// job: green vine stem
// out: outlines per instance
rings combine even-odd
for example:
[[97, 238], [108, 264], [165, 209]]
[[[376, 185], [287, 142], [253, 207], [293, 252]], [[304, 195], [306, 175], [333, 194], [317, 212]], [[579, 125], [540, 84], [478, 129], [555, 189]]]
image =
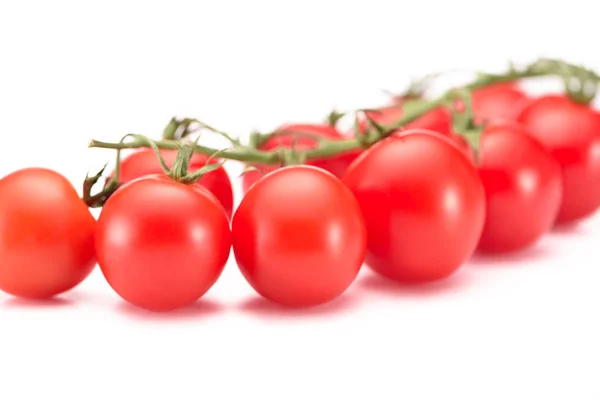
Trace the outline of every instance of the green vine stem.
[[94, 195], [92, 195], [92, 189], [101, 178], [108, 164], [105, 164], [97, 174], [93, 176], [86, 175], [83, 185], [83, 194], [82, 199], [87, 206], [91, 208], [101, 208], [112, 194], [119, 189], [120, 185], [119, 179], [120, 179], [121, 150], [117, 150], [116, 159], [116, 165], [113, 177], [109, 180], [101, 191]]
[[[440, 106], [450, 107], [460, 91], [473, 90], [494, 84], [541, 76], [556, 76], [562, 79], [567, 93], [576, 101], [582, 103], [589, 103], [594, 97], [600, 78], [598, 74], [583, 67], [557, 60], [543, 58], [521, 69], [511, 66], [507, 73], [499, 74], [479, 73], [475, 80], [460, 88], [452, 88], [438, 98], [429, 100], [408, 100], [402, 104], [403, 112], [401, 118], [393, 124], [368, 127], [364, 133], [359, 131], [356, 123], [356, 137], [352, 139], [334, 141], [330, 140], [321, 140], [315, 148], [296, 152], [293, 157], [286, 153], [278, 150], [266, 151], [259, 150], [255, 147], [269, 135], [254, 134], [250, 145], [242, 145], [238, 140], [223, 132], [215, 129], [194, 119], [184, 119], [181, 123], [197, 122], [203, 127], [225, 137], [234, 145], [232, 149], [221, 150], [195, 144], [193, 151], [211, 156], [218, 152], [220, 158], [259, 164], [276, 164], [285, 165], [292, 158], [296, 161], [330, 157], [342, 153], [362, 148], [367, 148], [428, 112]], [[134, 139], [127, 142], [113, 143], [91, 140], [88, 147], [112, 149], [129, 149], [151, 147], [148, 141], [142, 135], [129, 135]], [[158, 149], [178, 149], [179, 143], [170, 139], [153, 142]], [[177, 132], [170, 124], [168, 132]]]
[[[236, 148], [221, 150], [195, 144], [194, 147], [195, 152], [210, 156], [219, 152], [219, 158], [234, 160], [251, 163], [264, 164], [279, 164], [285, 161], [283, 156], [279, 150], [263, 151], [250, 148], [252, 147], [242, 146]], [[352, 150], [361, 147], [359, 141], [355, 140], [348, 140], [336, 141], [322, 140], [317, 148], [303, 152], [307, 158], [320, 158], [332, 156], [336, 154]], [[125, 142], [113, 143], [91, 140], [88, 146], [91, 148], [118, 149], [131, 149], [151, 147], [147, 138], [141, 135], [135, 134], [129, 134], [133, 140]], [[154, 141], [157, 148], [162, 149], [177, 150], [180, 142], [168, 140]]]
[[325, 120], [325, 123], [333, 128], [336, 128], [339, 121], [340, 120], [347, 114], [343, 112], [340, 112], [334, 109], [328, 115]]
[[478, 163], [481, 161], [480, 154], [480, 149], [481, 137], [485, 128], [485, 124], [479, 124], [475, 122], [475, 117], [473, 113], [472, 102], [472, 94], [470, 89], [463, 89], [457, 92], [457, 99], [461, 101], [459, 104], [455, 103], [451, 108], [453, 124], [453, 131], [465, 139], [473, 155], [475, 162]]

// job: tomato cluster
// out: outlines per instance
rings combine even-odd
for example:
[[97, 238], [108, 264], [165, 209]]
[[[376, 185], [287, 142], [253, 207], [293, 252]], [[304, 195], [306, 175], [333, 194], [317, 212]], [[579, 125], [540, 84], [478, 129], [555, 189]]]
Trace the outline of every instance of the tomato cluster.
[[[365, 148], [342, 151], [330, 157], [310, 159], [303, 165], [277, 166], [250, 162], [255, 168], [241, 177], [244, 196], [234, 211], [232, 181], [219, 161], [197, 153], [187, 157], [183, 151], [141, 148], [123, 159], [110, 179], [119, 187], [106, 201], [97, 222], [70, 183], [56, 172], [39, 168], [22, 169], [0, 179], [0, 289], [15, 296], [44, 299], [72, 289], [88, 276], [97, 262], [109, 285], [126, 301], [148, 310], [165, 311], [188, 306], [206, 293], [218, 279], [232, 253], [243, 276], [257, 293], [274, 302], [291, 307], [315, 306], [333, 300], [350, 288], [363, 264], [384, 277], [404, 283], [417, 284], [446, 278], [456, 272], [476, 252], [501, 253], [521, 250], [534, 244], [557, 224], [573, 223], [593, 214], [600, 206], [600, 116], [594, 109], [563, 95], [528, 96], [515, 81], [474, 89], [471, 100], [474, 123], [482, 124], [477, 149], [453, 126], [453, 114], [449, 105], [436, 107]], [[321, 140], [342, 141], [349, 137], [328, 124], [286, 124], [256, 146], [260, 152], [286, 148], [298, 151], [317, 148]], [[404, 114], [404, 101], [397, 101], [366, 113], [358, 123], [358, 137], [374, 127], [394, 123]], [[193, 180], [163, 172], [182, 162], [188, 174], [214, 166]]]

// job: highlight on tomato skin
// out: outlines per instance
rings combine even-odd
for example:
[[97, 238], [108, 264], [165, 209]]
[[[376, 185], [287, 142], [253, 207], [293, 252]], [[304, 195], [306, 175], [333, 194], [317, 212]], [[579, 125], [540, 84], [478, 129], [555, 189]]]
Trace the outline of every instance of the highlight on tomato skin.
[[480, 157], [481, 162], [477, 168], [486, 193], [486, 216], [484, 228], [478, 246], [479, 251], [489, 253], [501, 253], [521, 250], [533, 245], [552, 228], [560, 207], [562, 198], [562, 179], [559, 165], [537, 140], [530, 136], [524, 126], [514, 123], [492, 125], [485, 129], [481, 138]]
[[[315, 148], [318, 144], [318, 138], [321, 137], [330, 140], [340, 140], [347, 139], [336, 128], [326, 124], [321, 124], [295, 123], [293, 124], [286, 124], [279, 127], [276, 134], [272, 136], [259, 146], [258, 148], [262, 150], [271, 151], [281, 147], [290, 149], [293, 145], [296, 150], [306, 150]], [[341, 177], [352, 162], [361, 152], [361, 150], [356, 150], [321, 159], [308, 160], [306, 164], [321, 168], [331, 173], [337, 177]], [[258, 165], [254, 166], [259, 170], [252, 170], [245, 173], [242, 178], [242, 183], [243, 191], [245, 194], [253, 184], [267, 174], [279, 168], [279, 166], [273, 165]], [[310, 137], [311, 134], [315, 138]]]
[[[120, 165], [119, 179], [121, 183], [126, 183], [145, 176], [165, 173], [162, 169], [158, 158], [155, 152], [151, 148], [146, 148], [135, 151], [122, 159]], [[232, 184], [227, 172], [222, 166], [214, 170], [206, 173], [196, 184], [206, 188], [215, 195], [224, 208], [230, 219], [233, 211], [234, 201]], [[198, 170], [205, 166], [209, 160], [208, 156], [195, 152], [190, 161], [189, 168], [190, 173]], [[160, 154], [169, 168], [172, 167], [177, 155], [177, 150], [171, 150], [161, 149]], [[219, 159], [212, 159], [210, 163], [218, 163]]]
[[309, 307], [327, 303], [342, 295], [354, 281], [363, 263], [366, 249], [366, 231], [363, 218], [356, 200], [346, 186], [332, 174], [314, 166], [289, 166], [274, 171], [253, 185], [242, 200], [232, 220], [233, 251], [240, 270], [247, 281], [260, 295], [271, 301], [287, 307]]
[[95, 240], [99, 266], [105, 278], [116, 293], [129, 303], [151, 311], [169, 311], [189, 306], [205, 294], [214, 284], [222, 273], [229, 256], [231, 244], [231, 234], [227, 215], [215, 196], [204, 187], [176, 182], [162, 174], [144, 177], [126, 184], [120, 188], [108, 199], [99, 217]]
[[388, 278], [405, 283], [421, 283], [443, 279], [455, 273], [474, 252], [483, 228], [485, 217], [485, 192], [474, 165], [457, 146], [439, 134], [417, 130], [389, 137], [374, 145], [352, 164], [343, 180], [354, 194], [359, 204], [366, 222], [368, 240], [366, 264], [376, 272]]
[[600, 147], [600, 120], [596, 111], [589, 106], [576, 103], [565, 95], [545, 95], [535, 99], [518, 115], [518, 121], [527, 127], [529, 133], [543, 145], [558, 162], [561, 167], [563, 183], [562, 203], [556, 223], [560, 224], [574, 222], [590, 216], [596, 212], [600, 206]]
[[36, 299], [46, 299], [71, 290], [89, 276], [96, 263], [94, 247], [94, 235], [96, 221], [69, 181], [56, 171], [44, 168], [26, 168], [15, 171], [0, 179], [0, 290], [15, 296]]

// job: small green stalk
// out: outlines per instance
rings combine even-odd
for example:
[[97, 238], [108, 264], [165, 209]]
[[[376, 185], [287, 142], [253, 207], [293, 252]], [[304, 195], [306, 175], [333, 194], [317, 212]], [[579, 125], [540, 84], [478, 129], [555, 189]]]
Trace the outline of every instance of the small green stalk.
[[[257, 149], [271, 134], [264, 135], [256, 133], [251, 136], [249, 145], [243, 145], [240, 141], [225, 133], [193, 119], [171, 120], [164, 133], [164, 140], [154, 142], [156, 147], [162, 149], [178, 149], [177, 136], [180, 125], [184, 125], [184, 132], [179, 136], [184, 136], [189, 130], [189, 125], [195, 123], [226, 138], [232, 143], [233, 148], [220, 151], [220, 158], [240, 161], [252, 164], [275, 164], [284, 165], [289, 162], [303, 161], [319, 158], [325, 158], [346, 152], [369, 147], [428, 112], [440, 106], [449, 107], [460, 90], [473, 90], [494, 84], [527, 78], [553, 75], [563, 79], [567, 93], [576, 101], [583, 104], [589, 103], [594, 97], [600, 78], [595, 72], [560, 60], [541, 59], [524, 68], [518, 69], [512, 66], [505, 74], [479, 74], [474, 81], [460, 88], [451, 89], [435, 100], [408, 100], [402, 104], [403, 111], [401, 119], [392, 124], [385, 126], [371, 124], [364, 133], [359, 130], [359, 123], [355, 124], [356, 134], [354, 139], [333, 141], [321, 139], [315, 148], [296, 152], [302, 156], [289, 157], [285, 151], [263, 151]], [[139, 135], [133, 135], [133, 140], [126, 143], [109, 143], [92, 140], [89, 147], [119, 149], [149, 147], [148, 140]], [[463, 136], [477, 149], [479, 135], [475, 132], [468, 133], [463, 128]], [[195, 144], [193, 151], [211, 156], [219, 150]]]
[[476, 162], [480, 162], [480, 149], [481, 137], [484, 131], [485, 127], [483, 124], [476, 124], [474, 120], [474, 115], [472, 105], [472, 99], [471, 90], [467, 89], [463, 89], [456, 92], [458, 98], [462, 100], [464, 108], [462, 112], [458, 110], [453, 106], [452, 108], [453, 124], [453, 131], [463, 137], [467, 142], [474, 155]]
[[193, 157], [197, 139], [195, 143], [176, 141], [178, 153], [170, 169], [161, 154], [160, 149], [153, 140], [142, 136], [136, 135], [136, 139], [142, 139], [146, 141], [155, 153], [163, 170], [168, 177], [177, 182], [189, 185], [197, 182], [207, 173], [215, 170], [222, 166], [225, 162], [215, 163], [211, 161], [222, 152], [218, 150], [207, 158], [206, 165], [192, 173], [188, 172], [191, 159]]
[[82, 199], [89, 208], [101, 208], [112, 194], [118, 190], [121, 185], [119, 181], [120, 177], [120, 170], [121, 150], [117, 150], [116, 159], [116, 164], [113, 177], [111, 178], [100, 192], [94, 195], [91, 194], [93, 188], [101, 178], [107, 166], [106, 163], [103, 167], [96, 175], [92, 176], [86, 175], [83, 185], [83, 194]]

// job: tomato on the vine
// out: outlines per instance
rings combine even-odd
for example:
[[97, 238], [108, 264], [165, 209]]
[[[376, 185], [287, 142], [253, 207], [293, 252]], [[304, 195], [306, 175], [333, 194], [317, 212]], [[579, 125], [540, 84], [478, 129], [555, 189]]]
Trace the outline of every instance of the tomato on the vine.
[[[152, 149], [147, 148], [145, 149], [137, 150], [121, 160], [119, 179], [121, 183], [126, 183], [145, 176], [164, 173], [162, 169], [156, 154]], [[229, 218], [231, 217], [233, 208], [233, 193], [231, 181], [226, 171], [222, 166], [205, 174], [196, 184], [201, 185], [209, 190], [217, 198], [224, 208]], [[190, 161], [189, 172], [193, 172], [204, 167], [209, 160], [209, 157], [195, 152]], [[177, 156], [177, 150], [169, 150], [161, 149], [160, 154], [169, 168], [171, 168]], [[212, 158], [211, 163], [217, 163], [220, 161]]]
[[518, 121], [525, 125], [532, 136], [538, 140], [552, 155], [559, 163], [562, 169], [563, 187], [562, 203], [556, 223], [563, 223], [578, 220], [594, 213], [600, 205], [600, 118], [596, 112], [588, 106], [578, 104], [566, 96], [560, 95], [547, 95], [538, 98], [531, 102], [518, 116]]
[[562, 196], [562, 184], [560, 166], [543, 147], [540, 143], [526, 133], [525, 128], [513, 123], [496, 124], [486, 128], [481, 138], [480, 155], [481, 162], [478, 166], [478, 171], [486, 192], [486, 219], [479, 245], [479, 250], [487, 252], [504, 252], [518, 250], [533, 244], [553, 226], [560, 207]]
[[[515, 119], [519, 111], [527, 104], [528, 98], [515, 82], [502, 82], [477, 89], [472, 92], [472, 109], [476, 122], [499, 121], [510, 121]], [[402, 130], [419, 129], [425, 129], [432, 130], [447, 136], [453, 136], [452, 113], [448, 107], [439, 106], [419, 117], [405, 126]], [[414, 99], [394, 98], [392, 104], [367, 113], [371, 119], [382, 125], [388, 125], [398, 121], [402, 117], [403, 111], [402, 106], [408, 101]], [[454, 106], [460, 109], [462, 102], [457, 100]], [[362, 121], [362, 130], [367, 125], [366, 121]]]
[[[392, 134], [397, 135], [402, 134], [406, 131], [417, 129], [423, 129], [450, 139], [454, 144], [460, 148], [466, 156], [472, 159], [472, 154], [470, 146], [463, 137], [455, 133], [451, 127], [451, 112], [446, 108], [442, 107], [438, 107], [433, 110], [425, 114], [414, 121], [406, 125], [403, 129], [399, 129]], [[389, 106], [380, 109], [376, 112], [368, 112], [369, 117], [376, 123], [385, 126], [396, 122], [402, 117], [402, 111], [401, 107], [395, 106]], [[361, 121], [360, 127], [363, 133], [368, 125], [368, 121]]]
[[368, 237], [366, 264], [381, 275], [402, 282], [422, 282], [440, 279], [451, 275], [468, 259], [475, 250], [483, 227], [485, 214], [485, 194], [475, 167], [459, 148], [440, 135], [429, 131], [416, 129], [389, 137], [371, 147], [352, 164], [343, 180], [357, 198], [366, 222]]
[[[450, 136], [452, 132], [452, 115], [448, 108], [440, 106], [424, 114], [404, 127], [401, 131], [413, 129], [426, 129], [434, 131], [447, 136]], [[367, 112], [367, 115], [376, 123], [384, 126], [392, 124], [400, 120], [403, 114], [403, 108], [396, 104], [379, 108], [377, 110]], [[361, 128], [362, 132], [368, 125], [368, 121], [362, 121]]]
[[242, 274], [254, 289], [266, 299], [288, 306], [312, 306], [330, 301], [342, 294], [354, 280], [364, 260], [366, 244], [366, 230], [359, 206], [352, 194], [344, 184], [330, 173], [312, 166], [289, 166], [270, 173], [250, 188], [233, 217], [232, 225], [234, 254]]
[[165, 311], [184, 307], [196, 301], [210, 289], [223, 271], [230, 252], [231, 236], [227, 215], [215, 196], [202, 186], [185, 184], [173, 181], [167, 175], [153, 175], [133, 181], [119, 188], [107, 201], [100, 216], [96, 233], [96, 249], [100, 268], [111, 287], [125, 300], [137, 306], [155, 311]]
[[57, 172], [42, 168], [28, 168], [11, 173], [0, 180], [0, 289], [12, 295], [29, 298], [48, 298], [71, 289], [80, 283], [88, 276], [95, 266], [94, 233], [96, 222], [89, 210], [69, 181]]
[[526, 106], [529, 101], [528, 96], [512, 81], [507, 83], [499, 83], [490, 85], [473, 91], [472, 96], [472, 109], [476, 122], [485, 123], [499, 121], [514, 121], [517, 117], [519, 112]]
[[[289, 124], [280, 127], [277, 132], [257, 147], [261, 150], [271, 151], [281, 148], [292, 148], [300, 151], [316, 148], [319, 143], [319, 138], [330, 140], [340, 140], [347, 139], [335, 128], [326, 124]], [[343, 175], [348, 167], [356, 157], [360, 154], [360, 150], [356, 150], [326, 158], [309, 160], [306, 164], [321, 168], [331, 173], [339, 178]], [[277, 165], [256, 165], [257, 170], [251, 170], [245, 173], [242, 178], [243, 189], [246, 193], [251, 186], [265, 175], [279, 168]]]

